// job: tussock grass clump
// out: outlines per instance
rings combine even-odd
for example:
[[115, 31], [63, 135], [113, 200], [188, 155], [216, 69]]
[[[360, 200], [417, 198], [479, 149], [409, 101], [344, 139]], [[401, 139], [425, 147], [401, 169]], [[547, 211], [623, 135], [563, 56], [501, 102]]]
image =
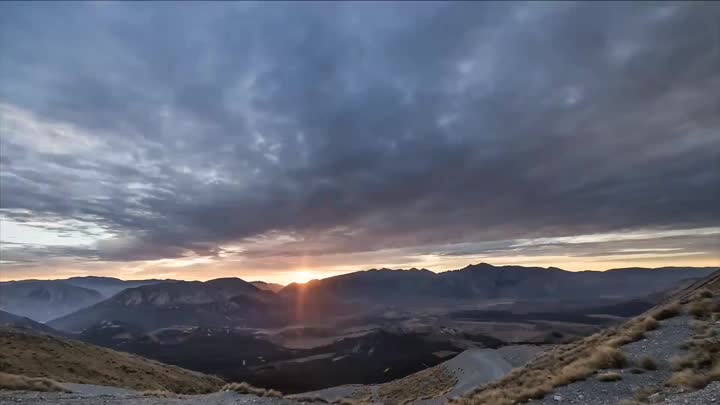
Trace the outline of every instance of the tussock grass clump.
[[606, 346], [599, 346], [593, 353], [588, 361], [588, 364], [591, 368], [596, 369], [623, 368], [627, 363], [627, 359], [624, 352], [614, 347]]
[[598, 381], [605, 382], [613, 382], [618, 381], [622, 379], [622, 377], [619, 373], [615, 372], [605, 372], [605, 373], [598, 374], [596, 378]]
[[706, 322], [701, 320], [696, 319], [692, 319], [689, 324], [692, 329], [697, 333], [704, 333], [709, 329], [710, 325]]
[[609, 340], [608, 345], [614, 347], [620, 347], [625, 345], [645, 338], [645, 333], [657, 329], [659, 326], [659, 322], [651, 316], [642, 319], [630, 321], [624, 329], [616, 333], [615, 337]]
[[11, 374], [0, 372], [0, 389], [12, 390], [31, 391], [54, 392], [72, 392], [65, 388], [56, 381], [46, 378], [34, 378], [21, 375]]
[[256, 387], [244, 382], [239, 383], [230, 383], [223, 386], [222, 391], [232, 391], [237, 392], [242, 394], [246, 394], [255, 395], [261, 397], [267, 397], [282, 398], [283, 394], [277, 390], [271, 389], [267, 389]]
[[711, 298], [713, 297], [713, 293], [709, 289], [705, 288], [698, 291], [695, 296], [697, 298]]
[[689, 389], [695, 390], [703, 388], [709, 383], [709, 377], [705, 374], [693, 369], [685, 369], [680, 371], [673, 373], [670, 378], [666, 381], [666, 385], [683, 387]]
[[714, 307], [713, 302], [709, 299], [702, 299], [693, 301], [688, 305], [688, 313], [698, 319], [708, 318], [713, 311]]
[[651, 370], [649, 371], [657, 370], [658, 366], [655, 360], [651, 357], [647, 356], [643, 356], [638, 362], [640, 367], [645, 370]]
[[659, 308], [651, 313], [651, 315], [655, 320], [659, 321], [672, 318], [680, 314], [681, 312], [681, 307], [679, 303], [676, 302], [665, 305], [664, 307]]

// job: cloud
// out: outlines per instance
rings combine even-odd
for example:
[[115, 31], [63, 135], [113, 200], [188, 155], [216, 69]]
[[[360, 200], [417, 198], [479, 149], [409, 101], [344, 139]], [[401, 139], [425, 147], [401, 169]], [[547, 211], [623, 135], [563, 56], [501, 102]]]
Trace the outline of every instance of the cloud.
[[[717, 32], [720, 6], [712, 3], [617, 4], [531, 3], [272, 3], [45, 4], [9, 3], [0, 4], [0, 96], [3, 136], [0, 142], [0, 206], [7, 221], [45, 223], [72, 221], [104, 230], [94, 243], [23, 253], [23, 260], [71, 256], [85, 260], [118, 261], [153, 260], [191, 256], [265, 258], [280, 256], [355, 254], [405, 248], [410, 256], [433, 246], [475, 243], [510, 249], [515, 240], [646, 230], [689, 229], [720, 226], [720, 177], [720, 39]], [[288, 239], [271, 249], [262, 244], [277, 238]], [[243, 246], [242, 252], [222, 247]]]

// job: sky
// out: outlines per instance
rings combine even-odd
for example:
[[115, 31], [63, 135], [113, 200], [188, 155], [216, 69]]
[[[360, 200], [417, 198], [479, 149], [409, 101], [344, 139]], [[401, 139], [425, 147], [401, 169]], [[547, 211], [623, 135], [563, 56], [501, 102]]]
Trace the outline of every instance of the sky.
[[134, 279], [155, 277], [203, 280], [230, 276], [286, 283], [378, 267], [448, 270], [479, 262], [560, 267], [570, 270], [600, 270], [617, 267], [720, 266], [720, 3], [498, 2], [216, 3], [2, 2], [0, 14], [0, 279], [53, 278], [92, 274]]

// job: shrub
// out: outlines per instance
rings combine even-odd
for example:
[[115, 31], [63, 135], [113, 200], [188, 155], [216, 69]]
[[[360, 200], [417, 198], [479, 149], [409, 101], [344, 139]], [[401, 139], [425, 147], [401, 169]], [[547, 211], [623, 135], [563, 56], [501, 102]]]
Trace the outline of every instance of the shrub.
[[599, 381], [604, 382], [612, 382], [621, 380], [622, 378], [620, 374], [615, 372], [606, 372], [604, 373], [600, 374], [595, 378]]

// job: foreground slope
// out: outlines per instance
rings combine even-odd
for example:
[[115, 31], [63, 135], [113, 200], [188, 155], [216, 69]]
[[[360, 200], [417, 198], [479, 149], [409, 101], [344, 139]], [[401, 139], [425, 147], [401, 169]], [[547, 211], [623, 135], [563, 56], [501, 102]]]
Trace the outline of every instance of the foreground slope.
[[648, 399], [674, 404], [703, 405], [709, 403], [708, 399], [720, 399], [720, 367], [720, 327], [720, 272], [678, 290], [660, 305], [625, 323], [569, 344], [546, 347], [544, 352], [541, 346], [506, 346], [499, 349], [471, 349], [446, 362], [392, 382], [374, 385], [348, 385], [309, 393], [330, 400], [346, 397], [362, 402], [390, 404], [421, 403], [438, 404], [450, 400], [464, 404], [509, 405], [529, 401], [548, 405], [560, 403], [590, 405], [639, 404]]
[[62, 335], [62, 333], [44, 324], [34, 321], [29, 318], [19, 316], [0, 310], [0, 327], [11, 327], [17, 329], [39, 332], [41, 333], [55, 335]]
[[[557, 347], [539, 356], [524, 367], [512, 371], [502, 379], [479, 387], [456, 401], [463, 404], [477, 404], [508, 405], [534, 399], [543, 404], [562, 402], [595, 405], [615, 403], [632, 404], [644, 403], [650, 400], [703, 405], [702, 398], [717, 396], [718, 385], [712, 382], [720, 380], [720, 329], [717, 322], [720, 317], [720, 271], [712, 275], [680, 291], [659, 307], [618, 327], [612, 328], [570, 344]], [[683, 398], [687, 391], [704, 391], [692, 397]]]
[[199, 393], [216, 391], [223, 383], [220, 379], [153, 361], [129, 354], [106, 349], [72, 340], [12, 328], [2, 327], [0, 331], [0, 368], [3, 372], [31, 377], [43, 377], [66, 383], [79, 383], [121, 387], [138, 390], [165, 390], [182, 393]]

